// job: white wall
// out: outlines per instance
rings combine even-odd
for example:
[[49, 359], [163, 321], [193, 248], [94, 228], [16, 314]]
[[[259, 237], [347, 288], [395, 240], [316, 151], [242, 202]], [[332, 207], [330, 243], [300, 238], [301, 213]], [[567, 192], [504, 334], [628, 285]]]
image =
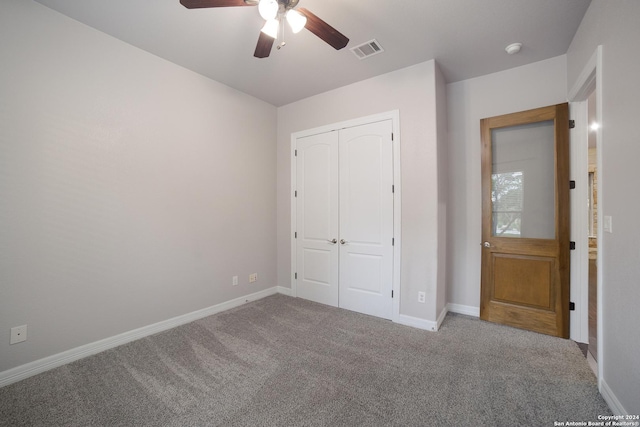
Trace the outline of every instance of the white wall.
[[[430, 61], [370, 79], [286, 105], [278, 108], [278, 285], [291, 288], [290, 211], [291, 184], [290, 173], [291, 162], [290, 145], [291, 133], [397, 109], [400, 113], [401, 137], [402, 199], [402, 253], [400, 313], [422, 319], [436, 321], [438, 251], [438, 186], [436, 106], [436, 65], [434, 61]], [[428, 304], [417, 303], [418, 291], [426, 291]]]
[[[34, 2], [22, 0], [3, 0], [0, 4], [0, 270], [0, 372], [78, 346], [213, 305], [276, 285], [276, 109], [272, 106], [151, 55], [87, 27]], [[28, 324], [28, 341], [9, 346], [10, 327]], [[259, 282], [248, 286], [248, 274], [258, 272]], [[240, 275], [240, 285], [231, 287], [231, 275]]]
[[640, 229], [638, 223], [640, 200], [636, 196], [638, 160], [640, 156], [640, 129], [638, 125], [640, 90], [640, 57], [637, 45], [640, 40], [640, 2], [633, 0], [608, 1], [593, 0], [567, 52], [568, 87], [573, 88], [579, 75], [599, 45], [603, 46], [601, 77], [602, 102], [601, 125], [602, 169], [598, 171], [603, 190], [598, 195], [599, 217], [606, 215], [613, 217], [613, 232], [598, 237], [602, 251], [602, 302], [603, 340], [598, 343], [603, 349], [603, 394], [614, 398], [614, 410], [635, 414], [640, 413], [640, 311]]
[[436, 310], [437, 315], [446, 314], [447, 294], [447, 249], [448, 243], [447, 226], [449, 211], [449, 181], [448, 158], [447, 105], [447, 99], [446, 82], [442, 73], [438, 67], [436, 67], [436, 98], [435, 98], [437, 121], [437, 151], [438, 171], [437, 175], [438, 183], [438, 221], [437, 228], [438, 262], [437, 285]]
[[447, 85], [449, 152], [449, 197], [447, 270], [448, 284], [448, 303], [462, 306], [469, 311], [479, 310], [480, 298], [481, 240], [481, 156], [480, 119], [565, 102], [567, 93], [566, 80], [566, 57], [562, 55], [551, 59]]

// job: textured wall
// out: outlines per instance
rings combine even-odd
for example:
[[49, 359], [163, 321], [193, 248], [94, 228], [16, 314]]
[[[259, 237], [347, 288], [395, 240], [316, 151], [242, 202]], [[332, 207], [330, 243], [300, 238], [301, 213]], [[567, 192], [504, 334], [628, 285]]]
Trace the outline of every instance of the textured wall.
[[[291, 287], [290, 212], [290, 155], [291, 133], [397, 109], [400, 113], [402, 180], [402, 253], [400, 314], [436, 321], [438, 255], [438, 180], [436, 94], [436, 65], [434, 61], [430, 61], [370, 79], [296, 102], [278, 109], [278, 284], [287, 287]], [[418, 291], [425, 291], [429, 304], [421, 304], [417, 302]]]
[[637, 223], [640, 203], [632, 189], [638, 181], [637, 160], [640, 156], [640, 129], [638, 125], [638, 101], [640, 97], [640, 85], [637, 81], [640, 71], [640, 57], [637, 53], [637, 44], [640, 39], [640, 2], [632, 0], [609, 1], [593, 0], [581, 24], [567, 53], [568, 87], [572, 88], [598, 45], [602, 45], [601, 89], [602, 93], [601, 130], [602, 169], [598, 171], [598, 178], [601, 182], [601, 192], [598, 196], [598, 216], [611, 216], [613, 220], [613, 232], [598, 236], [602, 252], [602, 306], [603, 336], [599, 343], [603, 348], [603, 379], [606, 390], [611, 392], [629, 414], [640, 414], [640, 328], [640, 312], [638, 308], [640, 301], [640, 228]]
[[566, 102], [566, 60], [565, 55], [505, 71], [447, 85], [449, 152], [449, 181], [448, 262], [448, 302], [478, 308], [480, 303], [481, 235], [481, 158], [480, 119], [520, 111]]
[[[181, 315], [276, 285], [275, 206], [276, 108], [158, 58], [87, 27], [32, 1], [4, 0], [0, 3], [0, 255], [0, 371], [130, 330]], [[27, 323], [28, 341], [9, 346], [9, 328]], [[258, 272], [258, 283], [248, 285], [248, 274]], [[231, 287], [231, 275], [240, 275], [240, 285]]]

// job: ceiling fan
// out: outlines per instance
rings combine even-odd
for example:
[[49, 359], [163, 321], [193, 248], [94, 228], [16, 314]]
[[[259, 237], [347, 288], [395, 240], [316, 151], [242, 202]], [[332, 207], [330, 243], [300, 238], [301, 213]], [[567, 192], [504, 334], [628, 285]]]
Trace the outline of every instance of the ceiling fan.
[[258, 6], [260, 15], [266, 20], [266, 24], [261, 30], [254, 54], [258, 58], [265, 58], [269, 56], [274, 42], [278, 35], [279, 29], [285, 18], [295, 34], [305, 28], [337, 50], [341, 49], [348, 44], [349, 39], [327, 23], [305, 8], [294, 9], [300, 0], [180, 0], [180, 3], [188, 9], [222, 7], [249, 6]]

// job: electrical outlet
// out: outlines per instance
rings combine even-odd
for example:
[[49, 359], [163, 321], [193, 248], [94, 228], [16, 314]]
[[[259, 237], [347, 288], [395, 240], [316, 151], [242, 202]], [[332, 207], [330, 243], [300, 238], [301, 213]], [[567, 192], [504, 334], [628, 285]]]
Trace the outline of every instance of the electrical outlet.
[[237, 286], [238, 284], [238, 276], [233, 276], [232, 279], [232, 284], [233, 286]]
[[425, 303], [426, 301], [426, 293], [424, 292], [418, 292], [418, 302], [421, 303]]
[[27, 325], [23, 325], [11, 328], [10, 343], [10, 344], [14, 344], [26, 341], [27, 337]]
[[256, 282], [258, 277], [257, 273], [252, 273], [254, 274], [249, 275], [249, 283], [251, 283]]

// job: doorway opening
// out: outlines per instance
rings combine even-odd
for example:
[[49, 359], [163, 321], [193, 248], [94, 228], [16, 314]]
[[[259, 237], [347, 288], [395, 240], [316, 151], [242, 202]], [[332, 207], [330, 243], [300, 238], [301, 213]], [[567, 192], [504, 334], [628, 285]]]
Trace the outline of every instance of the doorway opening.
[[604, 210], [605, 196], [602, 191], [603, 186], [602, 163], [602, 123], [602, 46], [598, 46], [578, 77], [568, 94], [571, 110], [571, 118], [575, 120], [575, 127], [571, 134], [572, 180], [576, 181], [575, 190], [572, 190], [571, 229], [571, 239], [576, 242], [576, 250], [571, 253], [571, 298], [575, 303], [576, 310], [571, 312], [571, 339], [587, 345], [587, 358], [598, 379], [598, 388], [602, 390], [603, 365], [605, 356], [602, 351], [603, 333], [602, 299], [603, 277], [602, 261], [604, 249], [602, 243], [605, 219], [601, 215]]
[[592, 367], [597, 373], [598, 347], [598, 336], [597, 332], [598, 316], [598, 276], [597, 271], [598, 257], [598, 168], [597, 131], [599, 127], [596, 114], [596, 92], [594, 89], [587, 99], [588, 133], [588, 169], [587, 173], [588, 191], [588, 227], [587, 231], [588, 235], [588, 352], [587, 357]]

